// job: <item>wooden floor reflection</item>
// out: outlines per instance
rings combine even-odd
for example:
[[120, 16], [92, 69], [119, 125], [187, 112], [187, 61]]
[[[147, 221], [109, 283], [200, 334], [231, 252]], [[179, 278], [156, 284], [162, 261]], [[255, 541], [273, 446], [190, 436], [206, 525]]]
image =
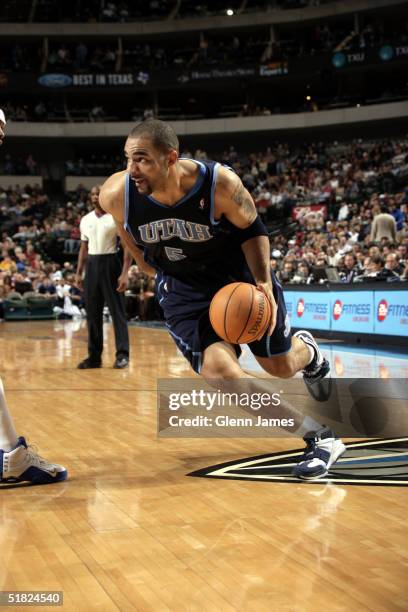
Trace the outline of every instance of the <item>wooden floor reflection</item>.
[[65, 610], [210, 611], [316, 611], [370, 610], [387, 612], [408, 609], [407, 583], [406, 488], [280, 484], [185, 478], [187, 472], [222, 462], [299, 446], [291, 439], [158, 439], [156, 435], [156, 378], [194, 375], [165, 331], [137, 328], [130, 329], [132, 352], [129, 370], [113, 370], [114, 352], [111, 327], [106, 328], [107, 341], [103, 369], [79, 371], [75, 365], [86, 356], [86, 329], [83, 322], [2, 323], [0, 327], [1, 373], [19, 434], [27, 436], [47, 458], [63, 463], [70, 471], [70, 481], [47, 487], [23, 487], [0, 490], [0, 590], [63, 590]]

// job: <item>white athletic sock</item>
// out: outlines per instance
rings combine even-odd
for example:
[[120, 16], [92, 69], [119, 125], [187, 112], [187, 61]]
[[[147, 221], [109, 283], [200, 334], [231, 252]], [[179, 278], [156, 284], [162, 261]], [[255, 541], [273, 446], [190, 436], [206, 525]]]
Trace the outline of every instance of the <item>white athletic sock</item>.
[[316, 356], [315, 351], [312, 346], [308, 345], [310, 344], [305, 343], [305, 344], [308, 349], [310, 357], [309, 362], [308, 360], [307, 365], [311, 365], [309, 364], [314, 360], [315, 356]]
[[296, 430], [296, 433], [301, 436], [304, 436], [307, 432], [312, 431], [316, 431], [322, 428], [322, 425], [315, 421], [312, 417], [306, 416], [298, 430]]
[[8, 452], [15, 448], [18, 441], [18, 437], [13, 422], [12, 418], [7, 406], [5, 396], [4, 388], [1, 378], [0, 380], [0, 449]]

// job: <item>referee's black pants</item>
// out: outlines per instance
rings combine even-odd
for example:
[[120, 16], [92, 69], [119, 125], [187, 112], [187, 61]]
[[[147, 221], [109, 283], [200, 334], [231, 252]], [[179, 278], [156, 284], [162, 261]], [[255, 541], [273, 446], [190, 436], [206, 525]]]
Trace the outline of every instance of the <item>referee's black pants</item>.
[[88, 330], [88, 349], [89, 357], [92, 361], [99, 362], [103, 351], [103, 309], [106, 302], [112, 318], [115, 336], [116, 350], [116, 356], [129, 356], [129, 339], [125, 308], [124, 296], [116, 290], [122, 267], [119, 255], [115, 254], [89, 255], [87, 259], [86, 271], [84, 283], [84, 291]]

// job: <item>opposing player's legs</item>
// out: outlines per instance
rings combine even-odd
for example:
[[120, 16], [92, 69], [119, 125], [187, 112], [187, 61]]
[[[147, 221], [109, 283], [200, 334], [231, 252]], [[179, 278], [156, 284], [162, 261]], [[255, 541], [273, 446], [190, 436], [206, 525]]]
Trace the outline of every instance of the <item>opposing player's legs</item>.
[[37, 484], [47, 484], [64, 480], [67, 478], [67, 471], [62, 466], [49, 463], [41, 457], [28, 445], [23, 437], [18, 437], [9, 411], [6, 402], [3, 384], [0, 378], [0, 483], [28, 481]]
[[8, 452], [17, 445], [18, 438], [11, 415], [7, 406], [5, 396], [4, 388], [1, 378], [0, 380], [0, 448]]

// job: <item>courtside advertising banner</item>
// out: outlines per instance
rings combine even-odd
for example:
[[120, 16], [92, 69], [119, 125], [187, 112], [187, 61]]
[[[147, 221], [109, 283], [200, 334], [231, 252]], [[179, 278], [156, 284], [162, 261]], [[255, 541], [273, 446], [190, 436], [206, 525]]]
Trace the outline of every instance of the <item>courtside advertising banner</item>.
[[329, 331], [387, 335], [403, 337], [408, 337], [408, 290], [386, 290], [349, 291], [333, 288], [329, 291], [292, 291], [285, 287], [284, 291], [287, 308], [292, 327], [297, 328], [325, 330]]
[[373, 291], [351, 292], [337, 292], [335, 291], [330, 293], [331, 299], [331, 329], [335, 331], [339, 331], [365, 333], [370, 334], [374, 333], [373, 300]]
[[374, 306], [375, 310], [374, 323], [374, 331], [378, 334], [403, 336], [408, 337], [408, 290], [406, 291], [374, 291]]
[[331, 297], [329, 292], [294, 292], [294, 312], [291, 323], [293, 327], [305, 329], [311, 329], [330, 330], [330, 301]]

